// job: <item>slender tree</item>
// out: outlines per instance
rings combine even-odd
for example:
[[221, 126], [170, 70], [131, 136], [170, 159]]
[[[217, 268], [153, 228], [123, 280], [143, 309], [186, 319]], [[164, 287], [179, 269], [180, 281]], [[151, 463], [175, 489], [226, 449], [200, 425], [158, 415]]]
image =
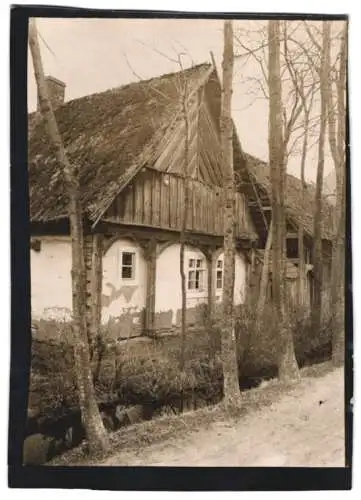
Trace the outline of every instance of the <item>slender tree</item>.
[[233, 124], [231, 114], [232, 87], [234, 58], [233, 51], [233, 27], [231, 21], [224, 21], [224, 48], [222, 65], [223, 73], [222, 98], [220, 125], [222, 162], [224, 179], [224, 270], [223, 293], [223, 325], [221, 337], [221, 351], [224, 380], [224, 401], [226, 408], [238, 407], [239, 403], [240, 390], [239, 385], [236, 346], [234, 309], [233, 305], [234, 297], [235, 265], [235, 186], [233, 162]]
[[257, 329], [261, 326], [261, 321], [267, 296], [268, 281], [270, 269], [270, 262], [272, 243], [272, 237], [273, 227], [272, 220], [268, 230], [268, 232], [266, 244], [261, 275], [259, 291], [256, 312], [256, 327]]
[[[180, 369], [182, 380], [183, 380], [185, 360], [186, 332], [186, 320], [187, 298], [186, 287], [185, 256], [186, 234], [188, 221], [189, 193], [190, 176], [189, 139], [189, 124], [188, 101], [188, 82], [184, 79], [181, 92], [182, 108], [182, 112], [184, 124], [184, 165], [183, 186], [183, 208], [180, 235], [180, 264], [181, 286], [181, 295], [182, 299], [181, 312], [181, 339], [180, 362]], [[183, 411], [183, 384], [182, 382], [181, 407], [181, 411]]]
[[295, 357], [292, 333], [288, 327], [285, 306], [285, 263], [286, 259], [285, 238], [285, 208], [284, 204], [285, 176], [286, 178], [283, 131], [282, 90], [280, 67], [280, 21], [268, 21], [268, 45], [269, 53], [268, 74], [269, 96], [269, 157], [272, 195], [272, 287], [274, 303], [279, 319], [279, 347], [278, 366], [279, 378], [283, 380], [297, 379], [299, 375], [297, 362]]
[[109, 447], [109, 439], [101, 418], [96, 400], [90, 364], [90, 356], [86, 320], [85, 301], [86, 282], [84, 258], [84, 244], [83, 215], [80, 196], [78, 173], [76, 167], [70, 163], [63, 144], [49, 97], [43, 69], [35, 19], [29, 19], [29, 44], [33, 62], [34, 71], [38, 92], [41, 113], [46, 123], [49, 139], [53, 145], [57, 161], [62, 168], [69, 199], [69, 214], [71, 233], [72, 257], [72, 297], [73, 319], [73, 336], [75, 373], [79, 396], [79, 404], [90, 452], [106, 451]]
[[330, 64], [329, 58], [330, 50], [330, 21], [323, 21], [322, 38], [320, 77], [321, 105], [318, 149], [318, 157], [316, 187], [314, 221], [313, 258], [314, 283], [312, 313], [312, 323], [315, 336], [320, 332], [322, 316], [322, 299], [323, 277], [322, 225], [322, 208], [323, 200], [322, 196], [324, 171], [325, 151], [325, 142], [327, 123], [327, 81]]
[[[282, 95], [283, 140], [282, 144], [285, 170], [290, 156], [296, 154], [301, 154], [302, 199], [304, 195], [304, 170], [309, 144], [309, 138], [320, 119], [316, 116], [312, 116], [314, 97], [319, 89], [319, 83], [315, 69], [306, 55], [309, 55], [309, 46], [313, 49], [313, 45], [304, 41], [305, 29], [301, 23], [292, 23], [292, 29], [289, 22], [283, 21], [280, 26], [280, 41], [282, 52], [280, 49], [280, 67]], [[261, 98], [269, 100], [270, 92], [267, 68], [268, 61], [266, 51], [269, 43], [267, 31], [262, 27], [253, 32], [245, 31], [247, 41], [242, 39], [242, 31], [236, 36], [237, 44], [241, 51], [237, 56], [245, 58], [245, 65], [250, 59], [259, 69], [259, 76], [253, 76], [247, 79], [250, 83], [249, 94], [255, 96], [254, 100]], [[299, 225], [298, 237], [299, 255], [299, 272], [298, 301], [302, 306], [306, 282], [306, 272], [304, 252], [304, 231], [302, 225]], [[266, 251], [263, 263], [260, 291], [256, 315], [258, 324], [262, 317], [265, 300], [265, 292], [267, 288], [268, 266], [267, 254], [271, 251]], [[298, 145], [302, 140], [302, 148], [300, 153]], [[316, 52], [312, 49], [312, 55]]]
[[[345, 158], [346, 136], [346, 111], [345, 102], [347, 70], [347, 25], [345, 21], [341, 34], [339, 57], [339, 70], [333, 71], [328, 67], [328, 77], [326, 81], [326, 94], [328, 113], [328, 138], [336, 175], [336, 203], [334, 221], [334, 238], [332, 252], [331, 297], [331, 328], [333, 336], [333, 360], [336, 365], [344, 361], [344, 280], [345, 258]], [[333, 96], [332, 81], [335, 81], [336, 93], [336, 104]]]
[[[301, 192], [301, 206], [304, 208], [306, 183], [305, 178], [305, 168], [311, 129], [311, 114], [315, 96], [319, 89], [317, 80], [318, 74], [313, 65], [306, 59], [301, 65], [297, 56], [290, 58], [289, 47], [290, 42], [287, 21], [284, 21], [284, 40], [283, 40], [285, 64], [292, 83], [292, 85], [296, 98], [295, 102], [299, 102], [297, 109], [303, 119], [303, 123], [301, 124], [302, 132], [298, 139], [302, 139], [300, 166]], [[298, 232], [298, 304], [303, 311], [306, 304], [305, 292], [306, 288], [306, 269], [304, 239], [304, 227], [299, 223]]]

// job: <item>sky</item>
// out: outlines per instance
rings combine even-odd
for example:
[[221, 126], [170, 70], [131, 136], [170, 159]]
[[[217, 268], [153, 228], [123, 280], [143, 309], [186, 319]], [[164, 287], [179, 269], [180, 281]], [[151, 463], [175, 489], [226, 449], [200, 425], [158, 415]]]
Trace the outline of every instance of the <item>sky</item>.
[[[105, 90], [135, 81], [138, 76], [144, 79], [179, 70], [178, 64], [170, 59], [175, 59], [180, 52], [186, 53], [182, 60], [185, 67], [195, 64], [211, 61], [212, 51], [220, 74], [223, 48], [223, 22], [219, 20], [190, 20], [150, 19], [146, 20], [134, 19], [49, 19], [43, 18], [37, 20], [40, 43], [45, 73], [56, 77], [66, 83], [65, 101]], [[258, 70], [257, 64], [251, 61], [245, 65], [236, 58], [234, 68], [232, 112], [242, 146], [245, 151], [267, 161], [268, 157], [268, 101], [261, 98], [256, 100], [247, 92], [249, 88], [249, 80]], [[31, 58], [28, 54], [28, 112], [34, 111], [36, 107], [36, 88]], [[308, 156], [306, 168], [306, 176], [309, 181], [315, 181], [317, 164], [317, 150], [315, 146]], [[300, 176], [300, 157], [294, 157], [289, 159], [288, 172], [296, 176]], [[253, 27], [263, 21], [236, 21], [233, 29]], [[332, 171], [333, 165], [326, 146], [325, 177]]]

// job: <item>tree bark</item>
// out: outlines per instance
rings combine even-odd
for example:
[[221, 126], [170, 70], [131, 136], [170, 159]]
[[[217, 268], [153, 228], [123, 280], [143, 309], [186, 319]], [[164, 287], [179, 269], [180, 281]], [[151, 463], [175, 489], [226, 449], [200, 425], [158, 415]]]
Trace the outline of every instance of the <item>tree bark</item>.
[[320, 78], [321, 84], [320, 88], [321, 96], [321, 107], [320, 126], [318, 148], [318, 161], [316, 187], [315, 202], [314, 225], [313, 258], [314, 288], [312, 310], [312, 323], [314, 335], [317, 336], [321, 330], [322, 312], [323, 265], [322, 242], [322, 197], [324, 169], [324, 158], [325, 138], [327, 122], [327, 85], [329, 62], [330, 38], [330, 23], [324, 20], [323, 25], [321, 56]]
[[224, 380], [224, 403], [226, 408], [238, 407], [240, 395], [236, 345], [234, 309], [233, 305], [234, 297], [235, 263], [235, 193], [233, 159], [233, 125], [231, 114], [232, 87], [234, 58], [233, 49], [233, 27], [231, 21], [224, 21], [224, 47], [222, 67], [223, 73], [222, 102], [220, 124], [222, 159], [224, 178], [224, 270], [223, 293], [223, 326], [221, 336], [221, 352]]
[[[185, 253], [186, 233], [188, 221], [189, 189], [189, 179], [190, 175], [189, 170], [189, 124], [188, 101], [188, 85], [186, 80], [183, 81], [182, 111], [185, 128], [184, 149], [184, 166], [185, 170], [183, 180], [183, 188], [184, 192], [183, 205], [182, 222], [180, 234], [180, 264], [181, 286], [182, 305], [181, 308], [181, 338], [180, 361], [180, 370], [182, 379], [183, 381], [183, 376], [185, 361], [186, 329], [187, 289], [187, 284], [185, 268]], [[180, 411], [183, 412], [183, 387], [181, 391]]]
[[[303, 225], [299, 223], [298, 234], [298, 255], [299, 259], [298, 286], [298, 305], [304, 312], [304, 309], [307, 304], [305, 299], [306, 279], [305, 251], [304, 246], [304, 232]], [[305, 167], [307, 154], [308, 140], [309, 116], [309, 111], [304, 108], [305, 117], [304, 118], [304, 124], [305, 130], [303, 140], [301, 162], [301, 193], [302, 207], [304, 207], [305, 177]]]
[[264, 256], [260, 282], [258, 299], [256, 311], [256, 330], [260, 327], [262, 317], [267, 296], [267, 291], [269, 279], [270, 263], [272, 240], [273, 224], [271, 220], [271, 222], [268, 233]]
[[85, 304], [86, 282], [84, 256], [84, 242], [83, 219], [78, 177], [76, 169], [69, 161], [64, 148], [55, 117], [48, 95], [43, 69], [35, 19], [29, 19], [29, 44], [32, 57], [40, 104], [41, 113], [46, 121], [50, 140], [53, 144], [57, 161], [62, 166], [69, 197], [69, 213], [71, 232], [72, 254], [72, 296], [73, 318], [73, 332], [75, 373], [79, 395], [79, 404], [90, 452], [103, 452], [109, 448], [109, 439], [101, 418], [96, 400], [90, 364], [90, 358], [87, 332]]
[[291, 380], [299, 378], [299, 372], [294, 350], [293, 336], [288, 324], [285, 307], [285, 277], [286, 255], [285, 241], [286, 232], [284, 198], [286, 171], [285, 173], [285, 159], [283, 133], [282, 104], [282, 90], [280, 70], [280, 21], [268, 21], [269, 72], [268, 76], [269, 90], [269, 157], [272, 193], [272, 287], [274, 303], [280, 324], [279, 330], [280, 334], [278, 346], [279, 350], [278, 357], [278, 375], [281, 380]]
[[346, 136], [346, 112], [345, 101], [347, 69], [347, 23], [345, 22], [341, 37], [340, 50], [340, 64], [338, 76], [336, 83], [337, 95], [337, 118], [332, 93], [331, 74], [327, 80], [327, 95], [329, 138], [329, 143], [336, 174], [336, 203], [334, 219], [334, 238], [332, 252], [331, 295], [331, 329], [333, 337], [332, 344], [333, 344], [332, 353], [333, 361], [336, 365], [344, 363], [344, 305], [345, 247], [345, 187], [345, 158]]

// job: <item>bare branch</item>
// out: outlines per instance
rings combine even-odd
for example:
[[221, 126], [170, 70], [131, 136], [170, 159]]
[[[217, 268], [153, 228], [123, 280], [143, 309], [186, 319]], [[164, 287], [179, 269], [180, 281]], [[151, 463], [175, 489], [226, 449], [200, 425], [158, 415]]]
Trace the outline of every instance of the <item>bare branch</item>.
[[307, 21], [303, 21], [303, 24], [309, 37], [313, 44], [318, 50], [321, 54], [321, 46], [317, 41], [313, 34], [311, 29]]

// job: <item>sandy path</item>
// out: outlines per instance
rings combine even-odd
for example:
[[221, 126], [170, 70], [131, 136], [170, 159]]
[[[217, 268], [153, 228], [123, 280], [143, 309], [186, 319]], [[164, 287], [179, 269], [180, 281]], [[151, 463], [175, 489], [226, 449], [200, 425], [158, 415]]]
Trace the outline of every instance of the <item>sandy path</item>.
[[113, 456], [101, 465], [196, 466], [286, 466], [340, 467], [344, 466], [344, 387], [343, 369], [338, 369], [322, 377], [305, 379], [295, 388], [276, 403], [244, 417], [235, 424], [224, 422], [217, 422], [207, 427], [145, 448], [140, 452], [124, 452]]

